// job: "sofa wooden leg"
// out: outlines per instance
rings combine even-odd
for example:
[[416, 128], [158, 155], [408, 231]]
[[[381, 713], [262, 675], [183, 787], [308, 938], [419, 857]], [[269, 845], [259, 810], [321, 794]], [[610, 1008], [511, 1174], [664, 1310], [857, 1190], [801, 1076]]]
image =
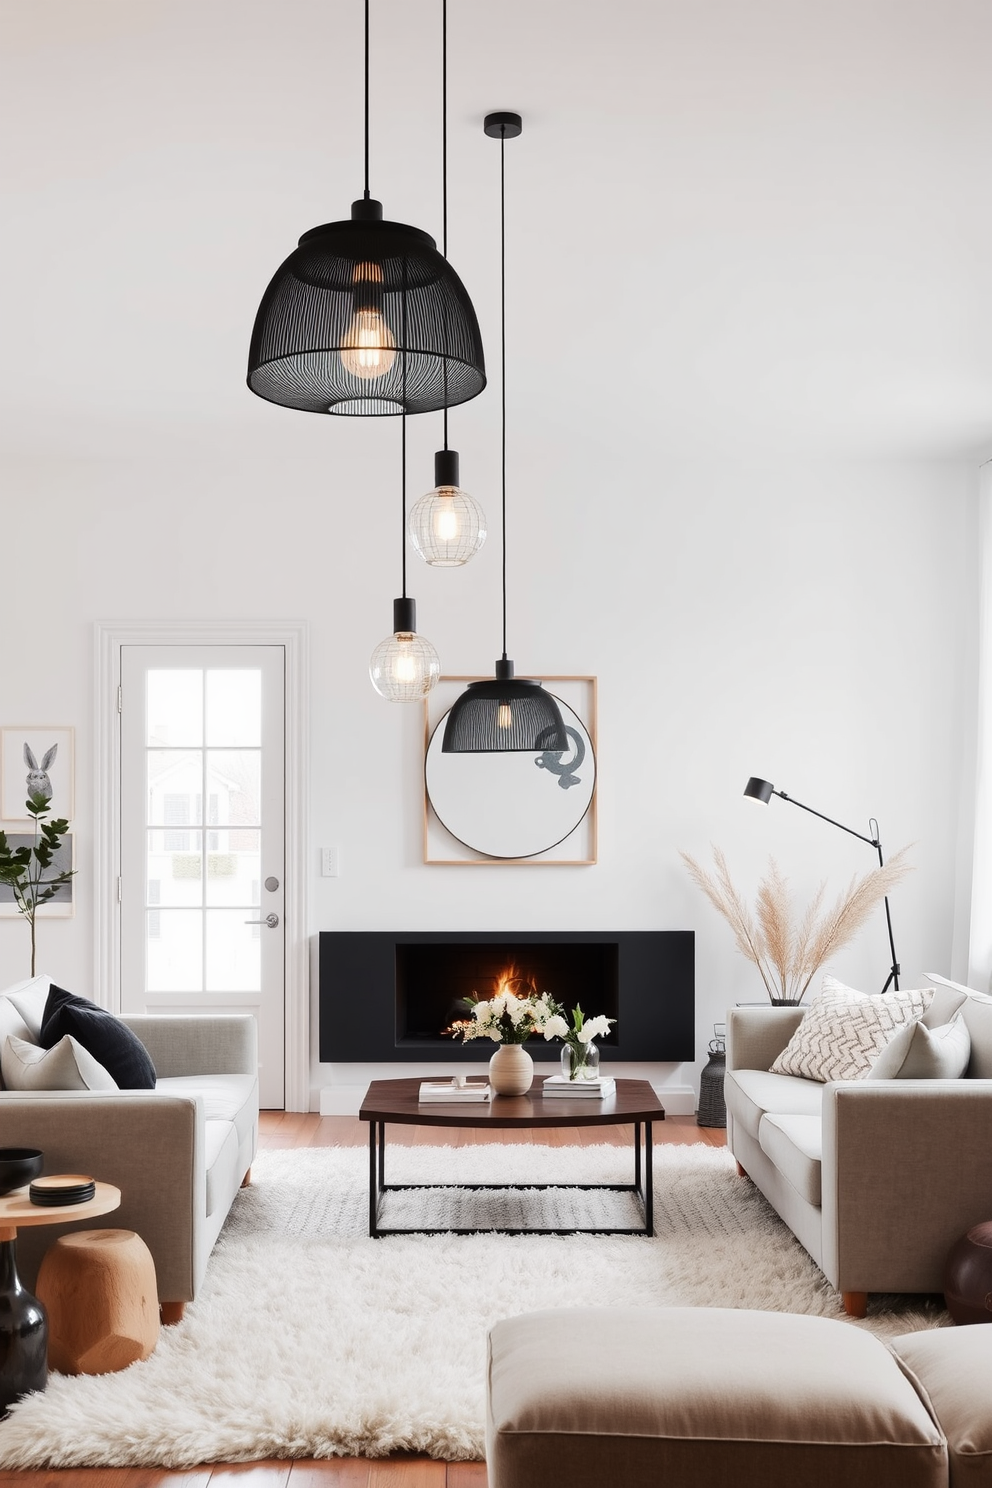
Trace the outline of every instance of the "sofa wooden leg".
[[845, 1313], [852, 1318], [862, 1319], [866, 1317], [867, 1311], [868, 1293], [859, 1291], [844, 1291], [841, 1296]]
[[184, 1300], [175, 1302], [160, 1302], [160, 1309], [161, 1324], [167, 1326], [177, 1324], [182, 1321], [186, 1304]]
[[249, 1167], [244, 1176], [241, 1182], [241, 1188], [245, 1188], [251, 1185], [251, 1168]]
[[746, 1178], [749, 1176], [744, 1168], [738, 1160], [736, 1166], [737, 1175]]

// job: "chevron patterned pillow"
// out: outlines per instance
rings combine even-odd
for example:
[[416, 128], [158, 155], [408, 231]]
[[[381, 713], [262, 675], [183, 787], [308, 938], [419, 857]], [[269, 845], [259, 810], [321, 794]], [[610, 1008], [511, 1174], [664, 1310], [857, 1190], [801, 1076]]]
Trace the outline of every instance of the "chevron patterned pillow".
[[771, 1066], [772, 1073], [793, 1075], [820, 1082], [863, 1079], [867, 1076], [882, 1049], [902, 1026], [920, 1017], [926, 1010], [933, 995], [932, 988], [912, 989], [884, 994], [863, 994], [829, 977], [824, 977], [821, 991], [810, 1001], [802, 1021], [788, 1044]]

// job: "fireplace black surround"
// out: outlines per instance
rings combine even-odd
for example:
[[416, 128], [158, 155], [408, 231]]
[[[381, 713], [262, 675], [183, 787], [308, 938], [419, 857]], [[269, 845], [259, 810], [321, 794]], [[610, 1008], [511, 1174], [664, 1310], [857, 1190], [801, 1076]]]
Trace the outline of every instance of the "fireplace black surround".
[[[442, 1035], [441, 1030], [465, 1012], [464, 999], [473, 991], [485, 998], [495, 992], [498, 975], [509, 970], [570, 1008], [578, 1002], [589, 1015], [603, 1013], [618, 1020], [606, 1040], [596, 1040], [604, 1060], [683, 1062], [694, 1059], [694, 936], [692, 931], [561, 932], [321, 932], [319, 936], [319, 1050], [321, 1062], [428, 1062], [434, 1065], [488, 1059], [493, 1047], [487, 1039], [468, 1042]], [[536, 1059], [559, 1060], [560, 1043], [530, 1040], [526, 1048]]]

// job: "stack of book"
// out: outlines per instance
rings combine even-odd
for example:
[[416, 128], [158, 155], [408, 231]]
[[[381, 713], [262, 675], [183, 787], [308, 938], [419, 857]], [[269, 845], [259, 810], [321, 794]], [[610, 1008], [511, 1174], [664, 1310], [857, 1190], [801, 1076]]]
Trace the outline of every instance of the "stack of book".
[[439, 1081], [425, 1081], [420, 1084], [418, 1099], [419, 1103], [449, 1102], [458, 1103], [470, 1103], [487, 1102], [491, 1100], [491, 1089], [487, 1081], [468, 1081], [466, 1077], [455, 1076], [451, 1080]]
[[607, 1076], [599, 1076], [593, 1079], [571, 1081], [560, 1074], [545, 1078], [543, 1085], [543, 1095], [567, 1098], [603, 1098], [614, 1094], [616, 1087], [615, 1078]]

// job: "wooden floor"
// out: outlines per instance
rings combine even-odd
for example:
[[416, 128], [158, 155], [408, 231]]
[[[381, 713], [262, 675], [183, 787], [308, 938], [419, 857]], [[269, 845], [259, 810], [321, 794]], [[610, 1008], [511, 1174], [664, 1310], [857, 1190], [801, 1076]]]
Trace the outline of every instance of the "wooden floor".
[[[421, 1457], [398, 1455], [383, 1460], [335, 1459], [328, 1461], [258, 1462], [234, 1465], [215, 1464], [187, 1470], [94, 1468], [51, 1471], [0, 1471], [0, 1487], [39, 1488], [208, 1488], [357, 1488], [487, 1488], [485, 1463], [444, 1463]], [[315, 1146], [366, 1146], [369, 1127], [355, 1118], [263, 1111], [261, 1118], [260, 1146], [269, 1149]], [[443, 1143], [454, 1145], [491, 1141], [535, 1141], [542, 1145], [614, 1142], [627, 1147], [633, 1142], [632, 1128], [616, 1126], [555, 1131], [502, 1131], [498, 1135], [477, 1131], [445, 1130]], [[694, 1117], [670, 1117], [654, 1126], [654, 1142], [703, 1143], [725, 1146], [724, 1130], [697, 1127]], [[391, 1126], [389, 1143], [436, 1145], [440, 1139], [437, 1128]]]

